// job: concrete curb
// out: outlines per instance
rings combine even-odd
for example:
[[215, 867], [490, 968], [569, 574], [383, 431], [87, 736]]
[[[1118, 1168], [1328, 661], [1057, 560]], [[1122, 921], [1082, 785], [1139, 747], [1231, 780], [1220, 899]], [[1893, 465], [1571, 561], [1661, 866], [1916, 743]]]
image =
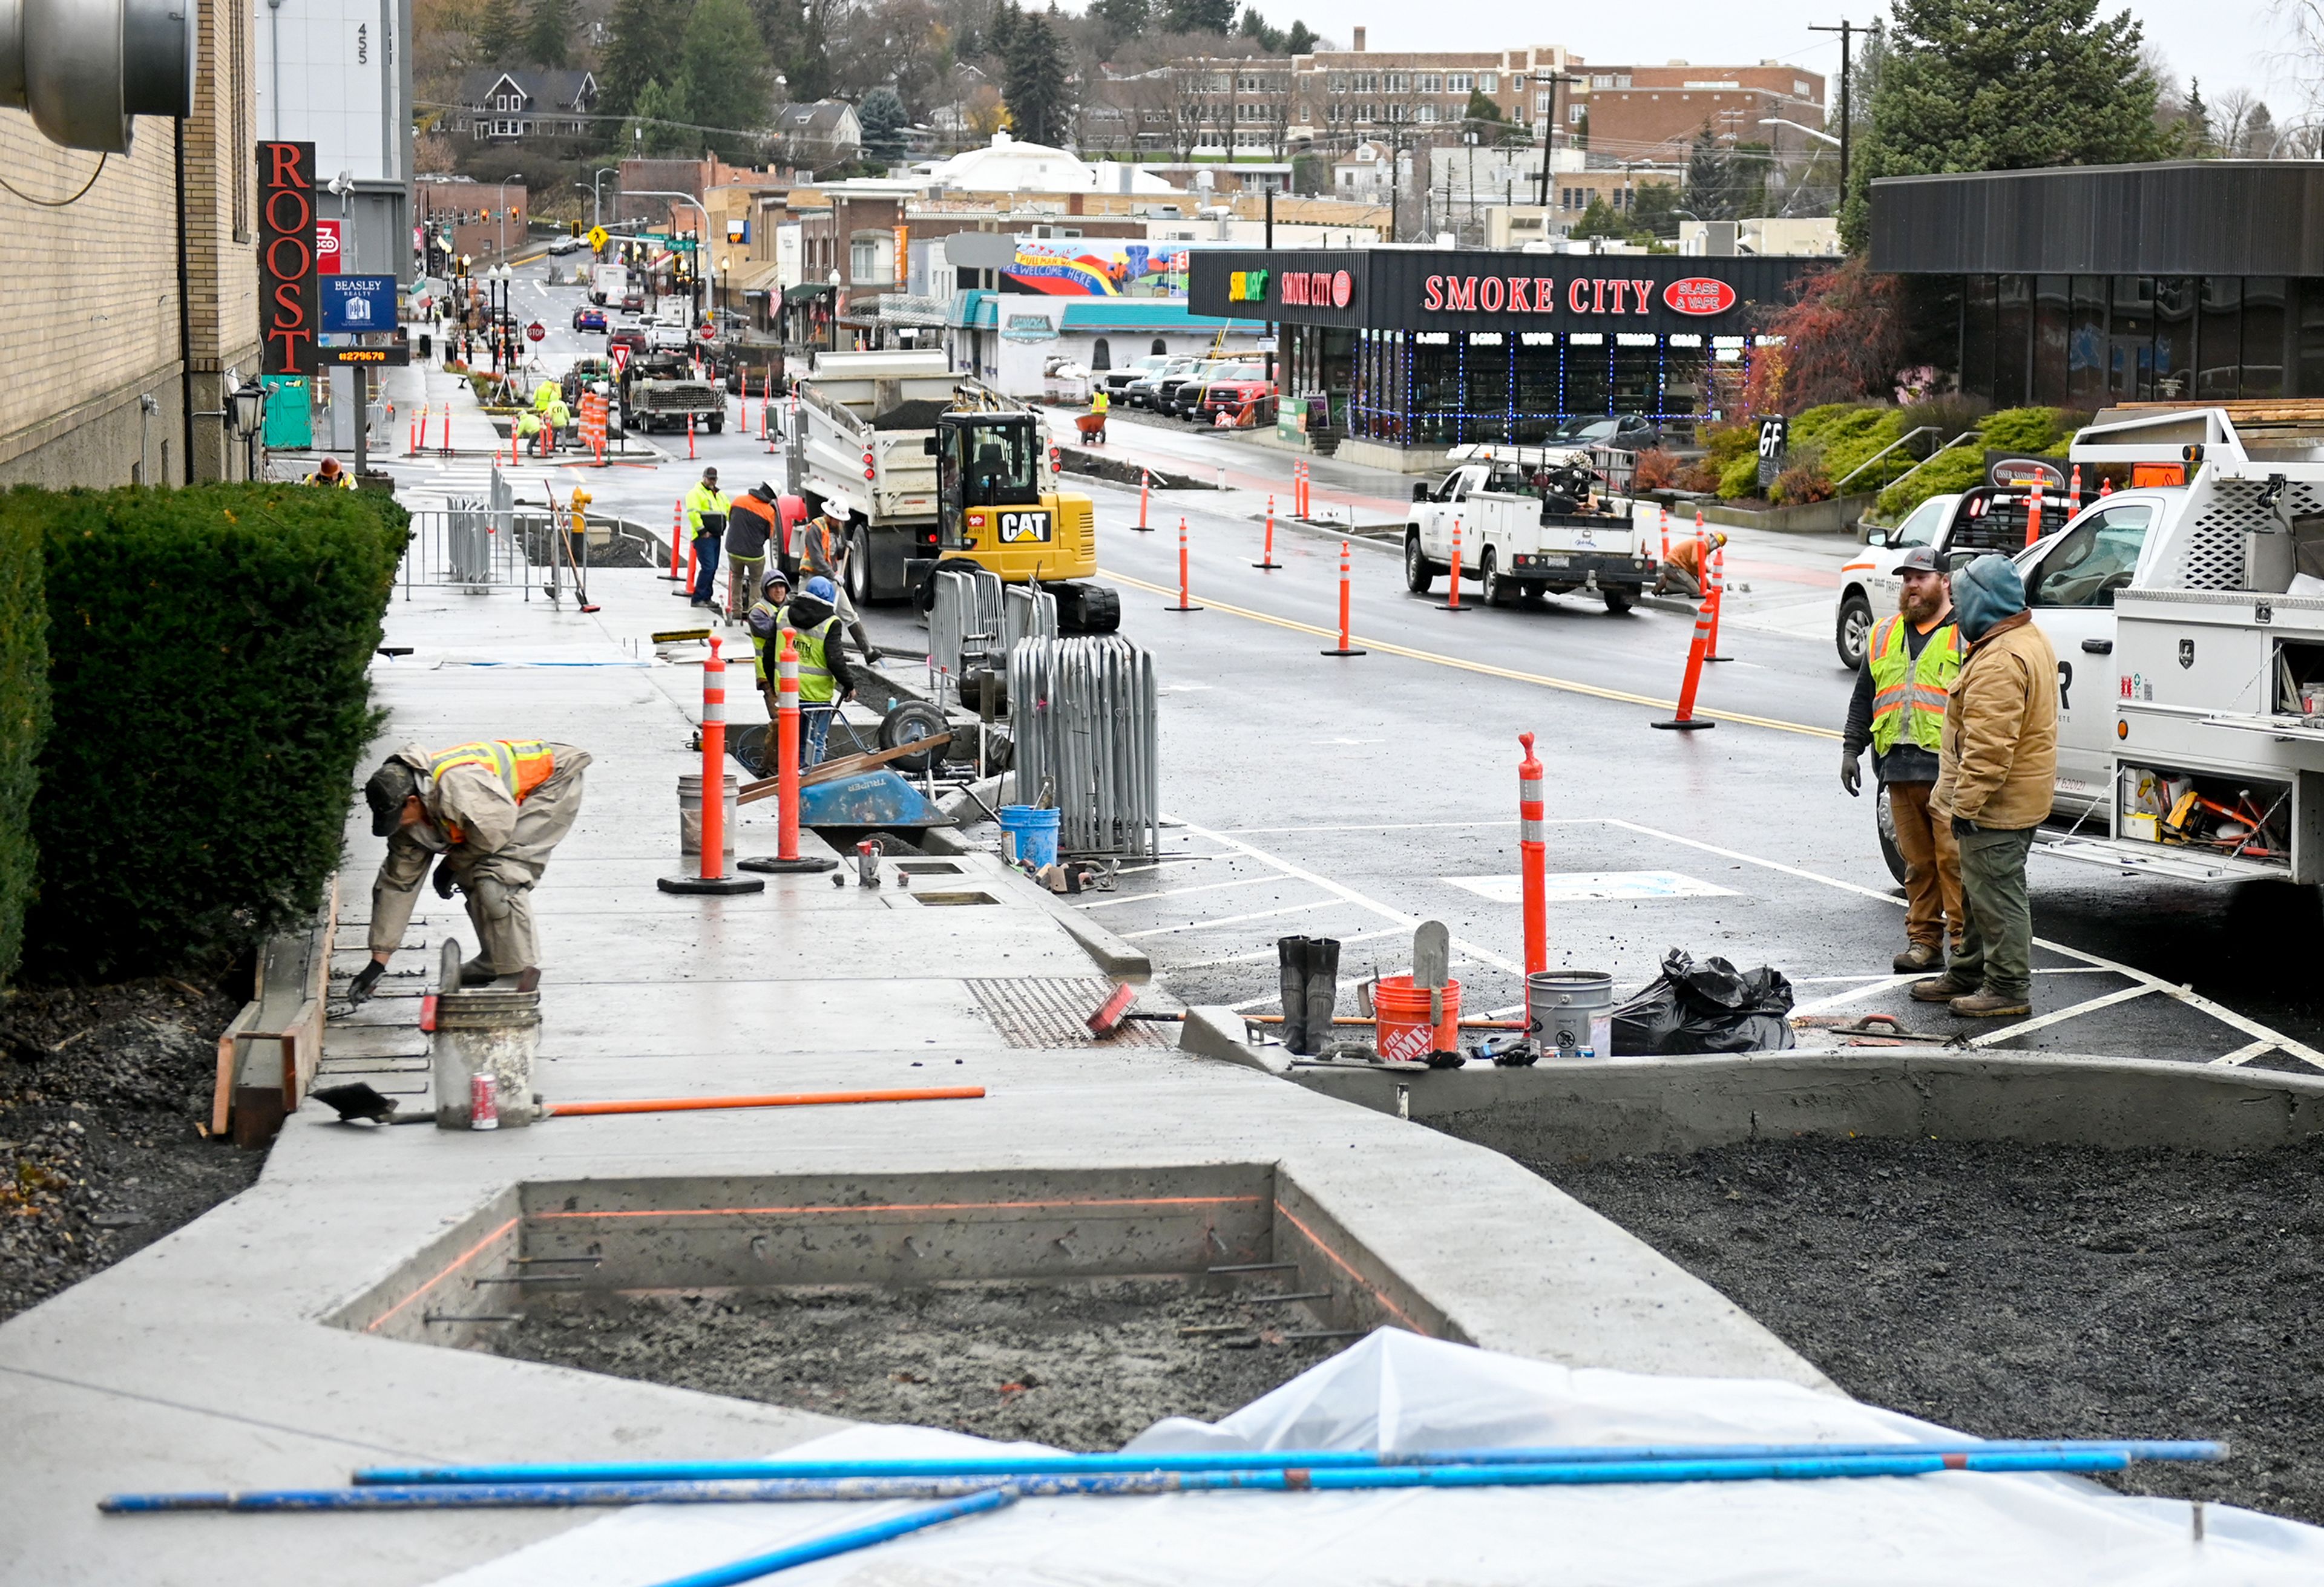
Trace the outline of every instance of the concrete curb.
[[1393, 1077], [1353, 1070], [1299, 1069], [1293, 1083], [1383, 1112], [1396, 1112], [1395, 1083], [1408, 1087], [1409, 1117], [1514, 1157], [1536, 1161], [1681, 1151], [1744, 1140], [1817, 1134], [2247, 1152], [2294, 1143], [2324, 1131], [2324, 1078], [2171, 1061], [2052, 1055], [1879, 1051], [1619, 1059], [1591, 1064], [1508, 1069], [1477, 1068]]
[[1245, 1041], [1242, 1018], [1230, 1008], [1218, 1005], [1188, 1006], [1179, 1041], [1180, 1051], [1255, 1069], [1281, 1078], [1293, 1073], [1288, 1057], [1281, 1049], [1253, 1046]]

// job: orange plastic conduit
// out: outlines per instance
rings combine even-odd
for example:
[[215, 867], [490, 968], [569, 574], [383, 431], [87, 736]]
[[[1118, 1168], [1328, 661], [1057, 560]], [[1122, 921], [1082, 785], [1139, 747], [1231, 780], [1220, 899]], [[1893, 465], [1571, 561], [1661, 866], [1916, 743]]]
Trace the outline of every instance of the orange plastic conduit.
[[553, 1103], [546, 1110], [551, 1116], [634, 1114], [675, 1111], [982, 1098], [986, 1094], [983, 1087], [953, 1087], [837, 1092], [639, 1099]]

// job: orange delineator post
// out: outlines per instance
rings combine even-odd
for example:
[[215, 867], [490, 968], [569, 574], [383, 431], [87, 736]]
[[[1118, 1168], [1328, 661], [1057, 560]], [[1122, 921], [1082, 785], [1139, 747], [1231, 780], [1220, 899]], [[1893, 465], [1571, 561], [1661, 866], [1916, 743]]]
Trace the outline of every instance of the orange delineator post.
[[682, 501], [674, 500], [670, 564], [669, 572], [661, 576], [668, 582], [678, 582], [681, 577], [680, 547], [684, 538], [683, 532]]
[[2034, 545], [2040, 537], [2040, 524], [2043, 502], [2043, 494], [2039, 480], [2032, 483], [2028, 497], [2027, 527], [2024, 545], [2029, 547]]
[[1270, 571], [1278, 569], [1283, 565], [1274, 561], [1272, 548], [1275, 520], [1275, 497], [1270, 493], [1268, 498], [1262, 559], [1252, 564], [1255, 568]]
[[1670, 547], [1667, 504], [1658, 508], [1660, 537], [1660, 563], [1667, 564], [1670, 554]]
[[420, 449], [420, 436], [429, 410], [424, 403], [421, 408], [415, 415], [406, 455], [416, 456]]
[[799, 699], [798, 657], [795, 630], [784, 627], [779, 635], [777, 728], [779, 828], [778, 858], [786, 861], [798, 860], [799, 841], [800, 744], [802, 727]]
[[1535, 734], [1526, 731], [1518, 736], [1525, 753], [1519, 767], [1521, 883], [1525, 969], [1528, 975], [1546, 970], [1545, 820], [1544, 796], [1544, 767], [1534, 754]]
[[1711, 549], [1704, 562], [1708, 577], [1708, 595], [1711, 617], [1711, 626], [1707, 649], [1704, 657], [1705, 662], [1728, 662], [1733, 658], [1719, 654], [1719, 641], [1724, 595], [1723, 545]]
[[687, 417], [687, 433], [688, 446], [687, 455], [690, 462], [696, 457], [695, 425], [693, 417], [690, 412]]
[[444, 413], [443, 439], [441, 452], [444, 456], [453, 455], [451, 431], [452, 405], [448, 400]]
[[1150, 527], [1148, 521], [1148, 510], [1150, 488], [1150, 472], [1141, 467], [1141, 482], [1139, 517], [1135, 528], [1140, 531], [1148, 531]]
[[1163, 610], [1179, 612], [1192, 612], [1203, 610], [1191, 602], [1189, 591], [1190, 585], [1188, 534], [1186, 519], [1182, 516], [1179, 526], [1178, 541], [1179, 598], [1177, 603]]
[[1710, 605], [1707, 600], [1698, 610], [1696, 626], [1690, 647], [1683, 685], [1674, 717], [1669, 720], [1655, 721], [1649, 725], [1657, 729], [1692, 730], [1715, 728], [1715, 721], [1694, 718], [1693, 708], [1709, 640]]
[[696, 583], [698, 569], [698, 553], [694, 542], [690, 537], [687, 543], [685, 577], [683, 589], [680, 592], [690, 598]]
[[1439, 609], [1453, 612], [1462, 611], [1460, 599], [1462, 576], [1462, 517], [1457, 514], [1452, 534], [1452, 556], [1450, 567], [1448, 601]]
[[725, 664], [720, 653], [723, 641], [714, 637], [709, 642], [711, 655], [704, 665], [701, 735], [704, 756], [701, 810], [701, 878], [715, 881], [724, 876], [724, 791], [725, 752]]
[[550, 1116], [584, 1116], [682, 1111], [982, 1098], [986, 1094], [984, 1087], [967, 1087], [900, 1088], [845, 1092], [750, 1095], [634, 1099], [549, 1104], [544, 1111]]
[[1339, 644], [1337, 648], [1322, 651], [1322, 655], [1346, 657], [1366, 655], [1366, 650], [1351, 647], [1351, 601], [1350, 541], [1343, 540], [1341, 546], [1339, 574]]

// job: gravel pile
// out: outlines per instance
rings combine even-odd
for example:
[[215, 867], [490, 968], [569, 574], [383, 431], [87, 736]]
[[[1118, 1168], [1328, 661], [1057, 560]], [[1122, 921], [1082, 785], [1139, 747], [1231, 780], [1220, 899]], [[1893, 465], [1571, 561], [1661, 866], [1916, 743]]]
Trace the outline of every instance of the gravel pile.
[[0, 1320], [11, 1316], [150, 1243], [254, 1182], [265, 1156], [205, 1139], [216, 1070], [217, 1038], [239, 1004], [225, 993], [159, 978], [98, 987], [18, 989], [0, 1000]]
[[2223, 1501], [2324, 1524], [2324, 1381], [2316, 1319], [2324, 1314], [2324, 1142], [2240, 1158], [2015, 1144], [1812, 1139], [1738, 1144], [1682, 1155], [1528, 1166], [1718, 1288], [1856, 1397], [1986, 1437], [2221, 1437], [2232, 1457], [2218, 1466], [2140, 1465], [2108, 1482], [2125, 1491]]
[[1284, 1341], [1281, 1331], [1320, 1328], [1301, 1306], [1256, 1307], [1168, 1281], [1121, 1280], [1047, 1285], [1004, 1282], [952, 1284], [907, 1291], [866, 1288], [528, 1297], [528, 1320], [510, 1327], [497, 1348], [504, 1354], [862, 1420], [938, 1426], [999, 1440], [1030, 1439], [1073, 1450], [1114, 1450], [1159, 1418], [1175, 1414], [1214, 1421], [1303, 1371], [1351, 1341]]

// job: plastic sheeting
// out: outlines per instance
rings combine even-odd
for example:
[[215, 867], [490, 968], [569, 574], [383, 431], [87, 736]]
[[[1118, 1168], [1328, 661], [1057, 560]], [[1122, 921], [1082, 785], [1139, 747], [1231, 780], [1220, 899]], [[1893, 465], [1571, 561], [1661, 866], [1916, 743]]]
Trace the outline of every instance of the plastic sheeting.
[[[2313, 1583], [2324, 1578], [2324, 1530], [2211, 1505], [2199, 1542], [2188, 1502], [2119, 1497], [2073, 1477], [1947, 1473], [1923, 1477], [1554, 1489], [1209, 1494], [1040, 1500], [783, 1573], [783, 1583], [890, 1587], [993, 1587], [1083, 1582], [1114, 1587], [1379, 1587], [1578, 1583], [1599, 1587], [1895, 1587], [2015, 1582], [2119, 1587]], [[1930, 1424], [1779, 1381], [1657, 1377], [1558, 1366], [1383, 1330], [1213, 1426], [1174, 1417], [1129, 1445], [1136, 1450], [1384, 1448], [1648, 1442], [1925, 1441], [1960, 1436]], [[445, 1580], [446, 1587], [637, 1587], [913, 1509], [912, 1504], [642, 1507], [599, 1519]], [[1028, 1451], [935, 1429], [862, 1426], [780, 1453], [844, 1458]], [[2213, 1428], [2139, 1428], [2144, 1436], [2202, 1436]], [[540, 1458], [602, 1458], [607, 1451], [555, 1450]], [[2061, 1436], [2061, 1429], [2027, 1427], [2022, 1437]]]

